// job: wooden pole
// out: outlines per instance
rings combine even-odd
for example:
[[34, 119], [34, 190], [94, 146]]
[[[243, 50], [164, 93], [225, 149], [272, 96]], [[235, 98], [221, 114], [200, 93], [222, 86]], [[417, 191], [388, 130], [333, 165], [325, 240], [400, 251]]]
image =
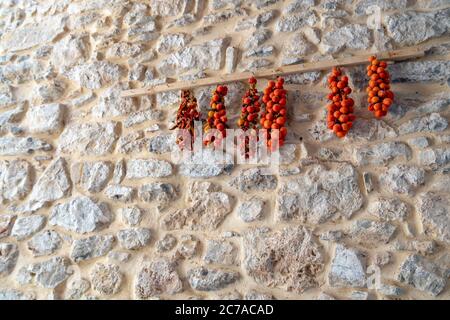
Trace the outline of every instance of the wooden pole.
[[424, 51], [418, 47], [412, 47], [399, 50], [367, 54], [329, 60], [277, 67], [278, 68], [264, 69], [258, 70], [254, 72], [245, 72], [222, 75], [194, 80], [176, 82], [158, 85], [151, 87], [126, 90], [122, 92], [121, 97], [136, 97], [146, 95], [153, 95], [158, 93], [176, 90], [190, 89], [198, 87], [215, 85], [241, 81], [246, 80], [252, 76], [259, 78], [272, 78], [278, 76], [324, 70], [328, 70], [336, 66], [346, 67], [368, 63], [368, 58], [373, 55], [376, 55], [378, 60], [405, 60], [424, 56]]

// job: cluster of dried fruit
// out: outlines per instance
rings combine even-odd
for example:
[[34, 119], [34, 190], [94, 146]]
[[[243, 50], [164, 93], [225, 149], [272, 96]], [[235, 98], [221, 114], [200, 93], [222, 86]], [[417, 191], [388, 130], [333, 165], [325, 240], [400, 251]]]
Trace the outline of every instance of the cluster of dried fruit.
[[369, 57], [370, 64], [367, 68], [367, 74], [370, 78], [369, 85], [367, 89], [368, 96], [368, 100], [369, 105], [368, 110], [373, 112], [377, 118], [381, 118], [387, 114], [389, 107], [393, 104], [394, 95], [392, 91], [390, 91], [390, 76], [387, 70], [387, 63], [383, 61], [379, 61], [375, 56]]
[[284, 78], [278, 77], [276, 82], [272, 80], [268, 82], [268, 86], [265, 88], [262, 100], [265, 105], [265, 111], [262, 113], [260, 121], [262, 127], [268, 130], [267, 135], [267, 146], [273, 150], [276, 146], [274, 139], [277, 137], [273, 134], [273, 130], [279, 130], [279, 146], [283, 145], [287, 133], [287, 129], [285, 126], [287, 114], [286, 105], [287, 100], [286, 95], [287, 91], [283, 88], [284, 82]]
[[250, 85], [250, 89], [246, 92], [242, 100], [243, 104], [242, 106], [240, 119], [237, 122], [238, 126], [245, 131], [249, 129], [256, 129], [258, 122], [258, 115], [260, 111], [260, 104], [259, 99], [260, 97], [256, 88], [256, 84], [257, 82], [256, 78], [252, 77], [248, 81]]
[[192, 150], [194, 141], [194, 121], [200, 121], [200, 113], [198, 112], [198, 108], [197, 101], [193, 94], [188, 90], [183, 90], [181, 93], [181, 102], [177, 113], [175, 125], [169, 130], [177, 129], [185, 129], [190, 134], [189, 138], [185, 136], [184, 132], [180, 132], [177, 137], [176, 143], [183, 149], [186, 147], [186, 141], [190, 141], [189, 145], [187, 146], [189, 150]]
[[[204, 132], [206, 133], [212, 128], [216, 129], [222, 134], [221, 139], [226, 137], [227, 120], [225, 104], [224, 98], [227, 95], [228, 89], [226, 86], [219, 85], [215, 90], [212, 96], [210, 104], [211, 109], [208, 112], [208, 116], [204, 128]], [[215, 143], [220, 142], [219, 137], [209, 136], [204, 140], [204, 144], [207, 145], [214, 142]]]
[[245, 94], [242, 100], [241, 114], [237, 124], [244, 132], [248, 131], [250, 129], [254, 129], [249, 134], [245, 135], [245, 138], [241, 140], [240, 149], [239, 149], [246, 158], [249, 158], [251, 154], [250, 149], [250, 134], [254, 137], [256, 143], [257, 139], [257, 134], [258, 118], [261, 106], [259, 101], [260, 97], [258, 91], [256, 88], [257, 79], [252, 76], [248, 81], [250, 87]]
[[329, 87], [332, 91], [328, 96], [328, 100], [332, 101], [327, 107], [328, 111], [327, 120], [327, 124], [328, 128], [334, 131], [339, 138], [344, 138], [352, 126], [355, 117], [353, 113], [354, 109], [354, 100], [348, 96], [353, 92], [348, 83], [348, 77], [342, 74], [342, 71], [338, 68], [334, 68], [328, 78]]

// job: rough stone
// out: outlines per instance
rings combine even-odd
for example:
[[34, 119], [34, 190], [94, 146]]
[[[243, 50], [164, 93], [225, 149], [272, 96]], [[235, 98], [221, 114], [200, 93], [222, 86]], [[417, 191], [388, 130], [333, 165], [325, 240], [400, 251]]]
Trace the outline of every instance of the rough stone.
[[372, 35], [370, 29], [366, 26], [358, 24], [351, 24], [345, 26], [341, 28], [337, 28], [334, 30], [324, 34], [322, 41], [320, 46], [323, 53], [327, 54], [332, 53], [336, 53], [346, 48], [356, 50], [361, 50], [368, 49], [372, 44]]
[[6, 200], [10, 201], [23, 199], [31, 190], [32, 186], [32, 167], [27, 161], [21, 160], [14, 160], [10, 162], [8, 161], [0, 161], [0, 201], [2, 202]]
[[76, 279], [71, 281], [68, 285], [68, 289], [65, 296], [65, 299], [72, 300], [79, 299], [83, 297], [85, 293], [89, 290], [90, 286], [90, 284], [88, 280], [82, 278], [80, 279]]
[[376, 248], [380, 246], [388, 243], [392, 238], [396, 229], [395, 225], [385, 222], [381, 222], [370, 220], [356, 220], [352, 225], [348, 233], [348, 236], [359, 244], [365, 247], [370, 248]]
[[140, 179], [150, 177], [155, 178], [166, 177], [172, 175], [172, 165], [168, 162], [163, 160], [151, 159], [132, 159], [127, 162], [126, 178], [131, 179]]
[[126, 128], [133, 127], [131, 126], [137, 125], [149, 120], [158, 120], [158, 121], [162, 120], [163, 116], [162, 112], [161, 110], [147, 109], [148, 110], [139, 111], [131, 114], [123, 123]]
[[251, 17], [245, 17], [240, 19], [237, 23], [235, 27], [235, 31], [239, 31], [248, 30], [254, 28], [258, 29], [259, 28], [267, 26], [275, 17], [276, 15], [276, 10], [267, 10], [255, 16]]
[[130, 133], [119, 138], [117, 145], [117, 151], [120, 153], [130, 154], [131, 153], [139, 153], [143, 151], [148, 143], [148, 138], [145, 138], [144, 132], [142, 130], [138, 130]]
[[245, 222], [251, 222], [263, 219], [264, 200], [258, 197], [254, 197], [250, 199], [241, 203], [237, 210], [239, 210], [237, 212], [240, 218]]
[[160, 223], [168, 230], [172, 230], [186, 228], [193, 230], [213, 230], [217, 228], [231, 211], [232, 209], [232, 199], [228, 194], [221, 192], [211, 192], [200, 199], [193, 201], [190, 207], [185, 209], [176, 210], [165, 215]]
[[177, 272], [173, 263], [164, 258], [159, 258], [147, 263], [140, 268], [140, 269], [137, 275], [135, 285], [135, 294], [138, 299], [146, 299], [164, 294], [174, 294], [182, 291], [183, 287], [182, 282]]
[[140, 186], [138, 193], [140, 199], [145, 202], [156, 202], [159, 208], [165, 208], [177, 198], [178, 198], [178, 193], [177, 188], [173, 185], [169, 183], [164, 183], [156, 182], [154, 183], [144, 184]]
[[395, 193], [406, 194], [413, 194], [415, 188], [425, 183], [425, 171], [422, 169], [414, 166], [410, 166], [402, 164], [397, 164], [389, 167], [385, 173], [380, 176], [380, 184], [388, 190]]
[[383, 140], [389, 138], [394, 138], [398, 136], [395, 130], [383, 121], [374, 119], [369, 120], [363, 119], [356, 119], [352, 128], [347, 136], [350, 141], [361, 142], [374, 141], [379, 140]]
[[162, 134], [150, 138], [148, 141], [149, 149], [149, 151], [153, 153], [160, 154], [164, 153], [171, 152], [175, 142], [175, 136], [171, 134]]
[[3, 38], [1, 43], [2, 47], [7, 49], [12, 52], [24, 50], [51, 42], [53, 40], [59, 35], [64, 32], [64, 28], [67, 21], [67, 16], [63, 15], [56, 15], [58, 16], [48, 17], [40, 22], [26, 25], [16, 29], [7, 36], [8, 37]]
[[410, 213], [410, 209], [406, 203], [398, 199], [394, 198], [379, 198], [375, 201], [370, 202], [368, 208], [368, 212], [372, 215], [377, 217], [384, 221], [404, 221]]
[[174, 236], [170, 234], [166, 234], [162, 239], [156, 242], [156, 248], [158, 252], [166, 252], [172, 250], [175, 246], [177, 242], [177, 240]]
[[32, 237], [27, 243], [28, 249], [32, 251], [33, 255], [36, 257], [38, 256], [49, 255], [57, 251], [62, 245], [62, 240], [60, 236], [56, 231], [52, 230], [46, 230]]
[[75, 35], [71, 34], [55, 44], [52, 51], [51, 60], [52, 64], [56, 67], [61, 71], [62, 71], [66, 68], [73, 66], [77, 64], [86, 62], [89, 57], [90, 52], [90, 48], [89, 35], [85, 34], [79, 35]]
[[28, 199], [29, 200], [24, 209], [34, 211], [53, 201], [58, 200], [66, 196], [70, 191], [71, 187], [71, 183], [64, 158], [57, 158], [51, 163], [49, 165], [42, 174], [33, 188], [32, 192]]
[[150, 0], [150, 6], [152, 14], [155, 15], [165, 17], [172, 17], [191, 10], [193, 7], [193, 2], [195, 1], [189, 0]]
[[109, 198], [113, 200], [115, 200], [123, 202], [128, 202], [132, 201], [133, 198], [135, 193], [135, 188], [127, 186], [115, 185], [109, 185], [105, 190], [105, 195]]
[[428, 116], [424, 116], [419, 118], [415, 118], [407, 122], [406, 122], [399, 126], [399, 134], [407, 134], [419, 132], [440, 132], [445, 130], [448, 126], [448, 121], [438, 113], [433, 113]]
[[231, 284], [235, 282], [240, 278], [240, 274], [234, 271], [230, 271], [219, 269], [215, 269], [203, 267], [198, 267], [200, 268], [189, 269], [187, 275], [189, 283], [193, 289], [201, 291], [210, 291], [222, 289]]
[[186, 159], [182, 159], [181, 163], [179, 167], [179, 173], [184, 176], [195, 178], [207, 178], [222, 175], [230, 172], [234, 166], [232, 159], [230, 155], [219, 151], [213, 151], [206, 149], [201, 152], [197, 152], [192, 155]]
[[409, 147], [405, 144], [401, 142], [385, 142], [379, 144], [371, 145], [367, 145], [359, 147], [355, 147], [353, 150], [353, 157], [355, 162], [358, 166], [371, 165], [382, 165], [398, 159], [406, 161], [410, 160], [412, 156], [412, 153]]
[[39, 61], [32, 59], [28, 56], [25, 56], [16, 61], [12, 64], [9, 64], [4, 66], [0, 66], [0, 83], [5, 84], [15, 85], [20, 84], [34, 80], [42, 80], [46, 76], [47, 69], [43, 63]]
[[96, 263], [90, 273], [92, 287], [95, 291], [101, 295], [112, 295], [118, 293], [120, 289], [122, 282], [123, 276], [120, 271], [119, 266], [111, 264]]
[[372, 13], [371, 6], [375, 6], [379, 7], [382, 11], [389, 11], [397, 9], [406, 9], [410, 5], [408, 0], [359, 0], [356, 5], [355, 10], [356, 15], [367, 15]]
[[421, 256], [414, 254], [407, 257], [400, 266], [397, 277], [397, 280], [403, 283], [411, 285], [417, 289], [426, 292], [432, 296], [436, 296], [444, 290], [446, 283], [446, 279], [442, 275], [437, 265], [427, 260]]
[[78, 262], [104, 256], [112, 250], [114, 244], [115, 238], [111, 235], [95, 235], [83, 239], [79, 239], [74, 241], [72, 247], [71, 258], [74, 262]]
[[15, 222], [10, 235], [14, 237], [18, 240], [23, 240], [31, 236], [39, 231], [44, 227], [45, 223], [45, 217], [40, 215], [30, 215], [32, 216], [21, 217], [17, 218]]
[[365, 258], [360, 252], [340, 244], [337, 244], [332, 262], [331, 263], [331, 268], [328, 274], [328, 281], [331, 287], [366, 287], [366, 273], [365, 275], [366, 263]]
[[119, 42], [114, 44], [108, 49], [106, 53], [108, 57], [117, 58], [123, 58], [134, 57], [140, 54], [143, 50], [143, 46], [139, 44], [133, 43], [123, 42]]
[[91, 193], [96, 193], [102, 191], [105, 187], [111, 177], [112, 171], [112, 166], [111, 162], [107, 161], [100, 161], [98, 162], [78, 162], [72, 165], [71, 170], [71, 176], [74, 184], [78, 184], [85, 190]]
[[358, 183], [357, 173], [353, 166], [346, 164], [341, 164], [334, 170], [328, 170], [320, 165], [315, 165], [311, 167], [303, 174], [283, 184], [278, 191], [277, 206], [278, 210], [276, 215], [278, 219], [288, 221], [294, 219], [311, 223], [322, 223], [327, 221], [336, 219], [341, 216], [348, 218], [355, 212], [360, 209], [363, 203], [363, 198]]
[[220, 12], [216, 12], [208, 14], [203, 17], [204, 24], [207, 26], [215, 25], [219, 23], [225, 22], [230, 19], [233, 18], [242, 16], [246, 16], [248, 15], [246, 10], [241, 8], [235, 8], [231, 9], [227, 9]]
[[58, 143], [58, 150], [63, 153], [85, 155], [105, 155], [113, 151], [114, 145], [118, 137], [116, 130], [116, 122], [92, 122], [76, 123], [76, 122], [68, 125], [61, 134]]
[[136, 250], [141, 248], [145, 246], [149, 243], [152, 234], [150, 229], [146, 228], [132, 228], [128, 229], [120, 230], [117, 235], [118, 240], [120, 246], [124, 249], [132, 250]]
[[35, 104], [40, 104], [51, 103], [61, 99], [65, 94], [67, 87], [67, 83], [59, 79], [54, 79], [48, 82], [39, 84], [34, 88], [33, 93], [32, 102]]
[[444, 166], [450, 163], [450, 147], [444, 147], [442, 148], [436, 148], [432, 149], [432, 148], [420, 151], [418, 155], [419, 163], [420, 165], [425, 166], [431, 167], [432, 169], [436, 169]]
[[86, 233], [95, 231], [107, 224], [111, 222], [112, 217], [109, 209], [106, 203], [97, 203], [88, 197], [80, 196], [61, 204], [56, 205], [53, 209], [50, 216], [49, 221], [50, 224], [59, 226], [67, 230], [79, 233]]
[[66, 280], [72, 273], [72, 272], [69, 268], [70, 263], [69, 263], [68, 259], [58, 256], [47, 260], [25, 266], [22, 270], [23, 273], [27, 273], [31, 281], [33, 280], [41, 286], [45, 288], [51, 289], [55, 288]]
[[136, 100], [132, 98], [121, 98], [121, 92], [124, 90], [132, 89], [131, 88], [128, 82], [121, 82], [104, 91], [101, 96], [98, 104], [92, 108], [92, 115], [97, 118], [114, 117], [128, 115], [137, 110]]
[[44, 133], [51, 134], [59, 131], [62, 129], [64, 112], [64, 105], [53, 103], [55, 104], [49, 104], [38, 106], [33, 107], [29, 109], [26, 115], [25, 121], [28, 129], [31, 133]]
[[449, 16], [450, 18], [450, 9], [446, 9], [427, 12], [408, 11], [391, 15], [388, 15], [384, 18], [388, 34], [397, 43], [404, 46], [409, 46], [418, 44], [427, 40], [441, 36], [449, 33], [450, 29]]
[[4, 214], [0, 215], [0, 239], [7, 237], [10, 235], [12, 227], [15, 221], [16, 217], [15, 215], [7, 215]]
[[231, 242], [222, 240], [208, 240], [207, 242], [206, 251], [204, 257], [204, 261], [209, 264], [213, 263], [216, 264], [231, 265], [235, 265], [237, 261], [237, 250], [235, 246]]
[[34, 152], [39, 151], [48, 151], [52, 150], [52, 146], [44, 140], [39, 139], [31, 137], [20, 137], [4, 136], [0, 138], [0, 155], [5, 156], [13, 156], [28, 155]]
[[122, 218], [122, 221], [128, 225], [133, 226], [135, 226], [139, 224], [142, 219], [143, 213], [143, 212], [139, 207], [133, 206], [135, 207], [128, 207], [119, 209], [119, 213]]
[[157, 51], [160, 53], [168, 53], [173, 51], [182, 49], [188, 45], [192, 38], [193, 37], [188, 34], [184, 33], [171, 33], [163, 35], [158, 39], [157, 46]]
[[282, 50], [283, 56], [284, 58], [294, 56], [294, 57], [301, 56], [309, 55], [315, 51], [315, 49], [314, 45], [309, 42], [304, 36], [304, 35], [300, 33], [295, 33], [290, 39], [283, 47], [283, 52]]
[[298, 14], [288, 15], [282, 16], [278, 21], [274, 29], [278, 32], [290, 32], [295, 31], [303, 27], [308, 26], [313, 26], [318, 20], [316, 13], [312, 10], [307, 10]]
[[246, 41], [244, 45], [244, 49], [248, 50], [257, 48], [259, 46], [269, 39], [272, 35], [272, 32], [268, 29], [259, 29], [261, 30], [257, 30], [250, 35]]
[[291, 1], [283, 10], [283, 13], [286, 14], [303, 11], [312, 7], [314, 7], [316, 1], [314, 0], [293, 0], [295, 1]]
[[450, 62], [444, 60], [440, 61], [436, 60], [431, 60], [427, 61], [419, 61], [403, 62], [395, 64], [389, 67], [389, 71], [391, 75], [391, 79], [393, 83], [404, 82], [409, 83], [426, 82], [447, 81], [450, 76]]
[[173, 53], [163, 60], [158, 66], [160, 73], [166, 76], [173, 76], [177, 74], [180, 74], [193, 69], [206, 69], [217, 70], [221, 67], [224, 56], [222, 52], [228, 42], [224, 39], [214, 39], [216, 40], [211, 40], [203, 44], [187, 47]]
[[300, 293], [307, 289], [318, 285], [318, 276], [322, 272], [324, 264], [324, 259], [315, 240], [313, 240], [311, 233], [302, 227], [287, 227], [279, 231], [272, 231], [262, 228], [250, 230], [244, 234], [244, 258], [243, 262], [246, 272], [257, 282], [268, 287], [275, 288], [280, 288], [290, 292]]
[[64, 73], [65, 76], [76, 83], [85, 88], [95, 90], [100, 88], [111, 83], [119, 80], [123, 72], [123, 68], [116, 64], [106, 61], [95, 61], [77, 65], [72, 68], [67, 69]]
[[246, 192], [251, 191], [261, 191], [274, 190], [277, 186], [277, 179], [274, 175], [270, 174], [264, 172], [264, 169], [260, 168], [254, 168], [248, 169], [241, 170], [237, 176], [232, 179], [228, 184], [238, 190]]
[[21, 291], [15, 289], [1, 288], [0, 289], [0, 300], [34, 300], [35, 298], [34, 294], [32, 293], [25, 293]]
[[432, 237], [440, 240], [448, 244], [450, 243], [450, 202], [448, 197], [430, 192], [419, 194], [417, 209], [420, 215], [422, 225], [425, 234]]
[[177, 250], [177, 254], [178, 254], [182, 257], [188, 259], [193, 258], [196, 254], [200, 243], [198, 239], [191, 235], [183, 235], [180, 240], [179, 246], [178, 246]]
[[11, 273], [15, 267], [19, 256], [19, 253], [17, 245], [12, 243], [0, 243], [0, 276], [2, 277], [7, 275]]

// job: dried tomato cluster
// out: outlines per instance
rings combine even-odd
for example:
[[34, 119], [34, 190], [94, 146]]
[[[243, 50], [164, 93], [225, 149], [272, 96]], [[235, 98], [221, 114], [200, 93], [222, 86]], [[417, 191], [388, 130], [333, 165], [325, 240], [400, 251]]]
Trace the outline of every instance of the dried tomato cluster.
[[252, 77], [248, 81], [250, 85], [250, 89], [246, 92], [242, 100], [243, 105], [242, 106], [240, 118], [237, 122], [238, 126], [243, 130], [246, 131], [249, 129], [256, 129], [258, 122], [258, 115], [260, 111], [260, 104], [259, 99], [260, 97], [256, 88], [256, 84], [257, 82], [256, 78]]
[[[226, 110], [224, 100], [225, 96], [227, 95], [228, 89], [226, 86], [219, 85], [215, 90], [212, 96], [210, 104], [211, 108], [208, 112], [208, 116], [204, 128], [205, 133], [209, 131], [212, 128], [216, 129], [221, 132], [223, 138], [227, 137], [226, 136], [227, 121]], [[207, 145], [215, 141], [215, 136], [204, 139], [204, 144]]]
[[342, 71], [338, 68], [334, 68], [328, 78], [329, 87], [332, 91], [328, 96], [328, 100], [332, 101], [327, 107], [328, 110], [327, 123], [328, 128], [334, 131], [339, 138], [344, 138], [352, 126], [355, 117], [353, 113], [354, 111], [354, 100], [348, 96], [353, 92], [348, 83], [348, 77], [342, 74]]
[[283, 88], [284, 82], [284, 78], [278, 77], [276, 82], [272, 80], [268, 82], [268, 86], [264, 90], [264, 94], [262, 100], [265, 105], [265, 112], [262, 113], [260, 123], [262, 127], [268, 130], [267, 143], [268, 147], [272, 149], [272, 141], [273, 139], [272, 130], [279, 129], [279, 146], [283, 145], [287, 133], [287, 129], [285, 126], [287, 113], [286, 106], [287, 99], [286, 96], [287, 91]]
[[379, 61], [374, 55], [369, 58], [370, 64], [367, 68], [367, 74], [370, 78], [369, 85], [367, 89], [368, 96], [368, 100], [369, 105], [368, 110], [373, 112], [378, 119], [386, 115], [389, 109], [393, 102], [394, 96], [393, 92], [390, 89], [390, 76], [387, 70], [387, 63], [383, 61]]
[[[189, 130], [188, 131], [191, 136], [189, 149], [191, 151], [193, 146], [194, 140], [194, 121], [200, 121], [200, 114], [198, 111], [197, 99], [194, 96], [189, 90], [183, 90], [181, 93], [181, 102], [177, 113], [175, 125], [169, 130], [172, 130], [176, 128]], [[183, 134], [177, 136], [176, 142], [183, 150], [186, 146], [186, 140]]]

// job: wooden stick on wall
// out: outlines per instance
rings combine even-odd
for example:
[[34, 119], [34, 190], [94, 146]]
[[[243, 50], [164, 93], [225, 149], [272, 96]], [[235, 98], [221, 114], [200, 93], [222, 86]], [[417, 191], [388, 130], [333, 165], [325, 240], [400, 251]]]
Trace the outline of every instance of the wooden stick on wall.
[[334, 67], [340, 66], [343, 67], [364, 64], [368, 63], [368, 58], [372, 55], [376, 55], [379, 60], [405, 60], [424, 56], [424, 50], [418, 47], [412, 47], [399, 50], [367, 54], [329, 60], [277, 67], [278, 68], [263, 69], [253, 72], [244, 72], [186, 81], [181, 81], [153, 86], [154, 87], [133, 89], [123, 91], [121, 97], [136, 97], [146, 95], [153, 95], [158, 93], [176, 90], [190, 89], [203, 86], [207, 86], [242, 81], [247, 79], [252, 76], [259, 78], [270, 78], [278, 76], [301, 73], [324, 70], [328, 70]]

